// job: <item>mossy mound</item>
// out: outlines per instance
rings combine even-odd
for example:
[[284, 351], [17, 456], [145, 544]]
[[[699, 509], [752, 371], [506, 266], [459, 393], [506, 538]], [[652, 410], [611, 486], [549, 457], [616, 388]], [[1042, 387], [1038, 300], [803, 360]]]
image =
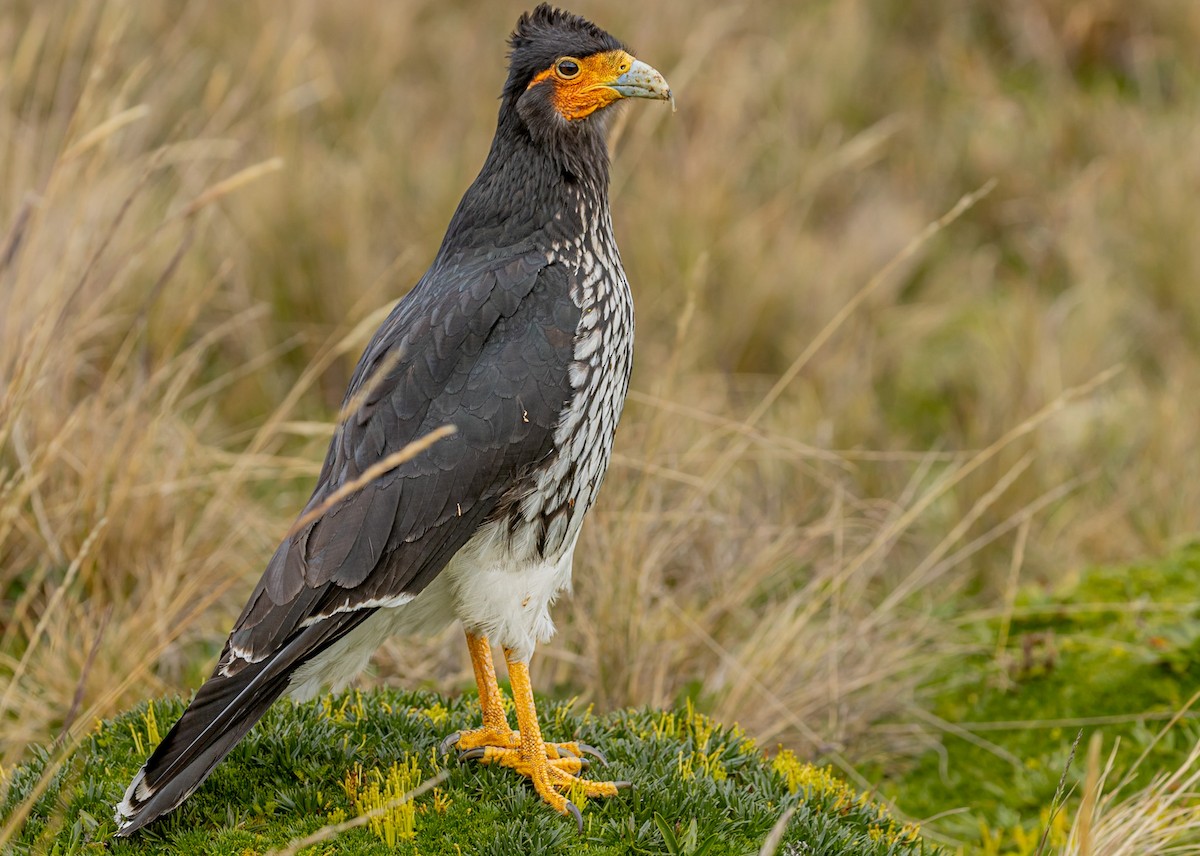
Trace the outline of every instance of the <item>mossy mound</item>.
[[[609, 800], [591, 800], [583, 807], [584, 831], [544, 806], [524, 780], [507, 770], [439, 758], [436, 747], [447, 732], [471, 727], [479, 714], [473, 697], [450, 700], [431, 693], [384, 690], [367, 694], [354, 692], [308, 704], [278, 703], [184, 806], [129, 840], [113, 840], [112, 807], [163, 728], [182, 712], [182, 700], [157, 701], [103, 723], [58, 769], [11, 844], [13, 853], [218, 854], [240, 855], [268, 853], [329, 824], [352, 819], [385, 799], [445, 770], [444, 781], [415, 800], [412, 810], [397, 809], [379, 822], [344, 831], [305, 852], [323, 854], [452, 854], [641, 853], [756, 854], [781, 815], [793, 809], [778, 853], [812, 856], [902, 856], [937, 853], [937, 849], [826, 771], [801, 763], [787, 751], [770, 758], [736, 728], [725, 729], [689, 709], [666, 712], [624, 711], [598, 717], [567, 702], [543, 702], [543, 727], [550, 739], [573, 736], [603, 748], [610, 765], [589, 775], [635, 782], [635, 788]], [[34, 790], [51, 756], [44, 751], [10, 775], [2, 815], [9, 819]]]
[[[927, 753], [901, 774], [884, 780], [884, 791], [915, 817], [941, 815], [936, 831], [986, 852], [1023, 856], [1037, 852], [1064, 769], [1069, 797], [1050, 825], [1049, 844], [1064, 844], [1083, 789], [1087, 766], [1082, 755], [1094, 734], [1101, 735], [1104, 759], [1114, 752], [1109, 786], [1128, 775], [1127, 794], [1148, 784], [1153, 776], [1183, 765], [1200, 737], [1200, 723], [1192, 712], [1160, 736], [1163, 728], [1187, 703], [1200, 684], [1200, 545], [1190, 545], [1160, 560], [1126, 566], [1089, 568], [1065, 580], [1053, 591], [1030, 587], [1017, 597], [1002, 649], [997, 647], [1004, 619], [990, 616], [967, 625], [977, 641], [977, 654], [958, 658], [929, 708], [961, 730], [942, 735], [943, 753]], [[1081, 728], [1083, 733], [1075, 761], [1068, 767], [1072, 744]]]

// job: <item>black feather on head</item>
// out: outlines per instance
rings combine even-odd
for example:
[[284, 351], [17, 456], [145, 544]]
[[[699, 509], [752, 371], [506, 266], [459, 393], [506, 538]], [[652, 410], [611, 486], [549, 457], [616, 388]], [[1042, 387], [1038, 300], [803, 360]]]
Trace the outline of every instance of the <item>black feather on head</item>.
[[563, 56], [585, 57], [596, 53], [628, 49], [620, 41], [599, 27], [582, 17], [543, 3], [530, 12], [522, 13], [510, 38], [510, 70], [504, 93], [506, 98], [518, 99], [535, 75], [551, 66], [554, 61]]
[[[584, 18], [543, 3], [520, 17], [510, 38], [509, 73], [501, 98], [496, 135], [480, 174], [464, 196], [448, 228], [440, 253], [448, 253], [484, 242], [509, 246], [542, 227], [557, 211], [577, 209], [578, 201], [573, 195], [581, 185], [600, 201], [607, 195], [609, 162], [605, 137], [606, 115], [613, 112], [611, 108], [599, 109], [581, 120], [566, 121], [554, 105], [552, 86], [529, 86], [534, 78], [565, 56], [583, 59], [598, 53], [627, 49], [619, 40]], [[493, 229], [495, 223], [503, 224], [499, 237]]]

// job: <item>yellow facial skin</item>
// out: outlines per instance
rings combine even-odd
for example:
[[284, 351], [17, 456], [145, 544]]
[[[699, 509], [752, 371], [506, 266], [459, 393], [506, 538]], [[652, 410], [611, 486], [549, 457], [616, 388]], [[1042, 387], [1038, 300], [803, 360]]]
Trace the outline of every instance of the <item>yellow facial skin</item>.
[[535, 76], [528, 89], [549, 80], [554, 87], [553, 102], [559, 113], [568, 121], [582, 119], [625, 96], [611, 87], [614, 82], [633, 67], [635, 59], [625, 51], [617, 50], [592, 55], [585, 58], [563, 57], [557, 60], [554, 65]]

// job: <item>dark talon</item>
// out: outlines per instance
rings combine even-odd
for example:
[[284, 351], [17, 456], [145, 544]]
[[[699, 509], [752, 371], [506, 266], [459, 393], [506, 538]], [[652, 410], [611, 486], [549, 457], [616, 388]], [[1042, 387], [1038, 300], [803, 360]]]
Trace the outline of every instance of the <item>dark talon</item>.
[[441, 755], [445, 756], [449, 754], [451, 748], [457, 743], [461, 736], [461, 731], [455, 731], [449, 735], [440, 743], [439, 750]]
[[578, 758], [579, 756], [564, 745], [555, 744], [555, 749], [560, 755], [572, 758]]
[[578, 834], [582, 835], [584, 830], [583, 819], [580, 811], [570, 800], [566, 800], [566, 808], [574, 817], [576, 821]]
[[592, 756], [599, 760], [602, 766], [608, 766], [608, 762], [606, 756], [599, 750], [597, 748], [587, 744], [582, 743], [578, 743], [580, 750], [584, 753]]
[[633, 787], [633, 783], [629, 781], [616, 781], [612, 783], [617, 790], [632, 789]]
[[458, 758], [459, 762], [471, 760], [478, 760], [484, 758], [486, 754], [486, 747], [478, 747], [472, 749], [466, 750], [459, 753]]

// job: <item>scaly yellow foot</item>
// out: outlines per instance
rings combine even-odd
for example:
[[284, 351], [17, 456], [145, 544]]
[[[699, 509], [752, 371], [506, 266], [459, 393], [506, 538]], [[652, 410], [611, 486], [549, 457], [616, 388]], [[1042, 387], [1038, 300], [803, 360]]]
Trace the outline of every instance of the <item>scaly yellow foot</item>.
[[490, 646], [486, 638], [467, 631], [466, 638], [479, 693], [482, 716], [482, 727], [468, 731], [451, 733], [440, 745], [444, 755], [454, 745], [462, 752], [490, 745], [501, 747], [516, 747], [519, 743], [519, 735], [510, 728], [505, 714], [502, 696], [497, 681]]
[[[447, 754], [452, 747], [459, 749], [461, 759], [482, 758], [482, 754], [475, 754], [475, 750], [488, 748], [516, 750], [520, 745], [520, 733], [510, 728], [506, 717], [502, 695], [498, 685], [490, 646], [486, 638], [467, 632], [467, 643], [479, 691], [483, 725], [479, 728], [448, 735], [441, 745], [442, 754]], [[602, 754], [593, 747], [575, 741], [546, 744], [546, 755], [550, 760], [580, 758], [585, 754], [593, 756], [603, 763], [607, 763]], [[588, 763], [585, 759], [581, 767], [586, 770]]]
[[[483, 754], [473, 754], [486, 749], [495, 750], [495, 755], [518, 750], [521, 742], [520, 732], [509, 728], [499, 729], [485, 727], [456, 733], [448, 736], [442, 743], [443, 755], [453, 746], [459, 750], [461, 759], [482, 759]], [[550, 760], [579, 760], [585, 770], [591, 762], [584, 755], [590, 755], [607, 764], [603, 755], [596, 749], [587, 744], [574, 741], [558, 742], [544, 742], [546, 758]]]
[[547, 743], [542, 739], [526, 663], [514, 658], [513, 652], [505, 650], [517, 716], [519, 731], [510, 729], [505, 715], [489, 646], [485, 638], [468, 633], [467, 638], [480, 694], [484, 727], [450, 735], [442, 744], [444, 752], [453, 744], [460, 750], [460, 759], [471, 759], [506, 766], [529, 778], [541, 798], [562, 814], [574, 816], [581, 833], [583, 828], [582, 817], [577, 807], [559, 791], [591, 797], [614, 796], [620, 788], [631, 786], [626, 782], [594, 782], [578, 778], [576, 774], [589, 767], [589, 761], [582, 755], [591, 754], [604, 761], [603, 756], [592, 747], [577, 742]]

